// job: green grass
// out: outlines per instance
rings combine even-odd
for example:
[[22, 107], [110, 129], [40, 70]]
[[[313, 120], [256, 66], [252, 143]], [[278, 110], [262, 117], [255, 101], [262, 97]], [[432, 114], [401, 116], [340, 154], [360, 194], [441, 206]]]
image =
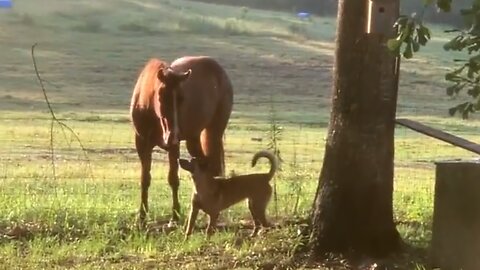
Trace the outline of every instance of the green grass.
[[[0, 173], [0, 261], [4, 268], [122, 268], [251, 269], [286, 263], [300, 240], [298, 222], [309, 214], [321, 167], [330, 109], [331, 75], [335, 21], [331, 18], [314, 17], [312, 22], [301, 22], [290, 14], [194, 3], [180, 0], [144, 1], [71, 1], [49, 0], [47, 4], [36, 0], [16, 1], [14, 11], [1, 11], [0, 20]], [[284, 162], [276, 179], [279, 201], [269, 204], [269, 217], [282, 226], [254, 240], [247, 238], [249, 215], [244, 203], [221, 214], [222, 228], [209, 242], [198, 228], [192, 239], [184, 243], [180, 229], [169, 233], [165, 226], [171, 207], [170, 191], [166, 179], [166, 156], [162, 151], [155, 152], [150, 197], [149, 233], [138, 231], [135, 226], [135, 215], [139, 205], [139, 163], [134, 149], [133, 131], [129, 123], [128, 109], [132, 88], [139, 70], [149, 57], [159, 57], [171, 61], [180, 55], [213, 55], [227, 69], [235, 88], [234, 110], [226, 135], [227, 172], [250, 173], [249, 162], [254, 152], [267, 147], [271, 101], [273, 96], [275, 115], [283, 129], [279, 146]], [[394, 208], [399, 230], [406, 241], [420, 247], [426, 247], [430, 238], [433, 201], [434, 161], [453, 158], [471, 158], [472, 154], [399, 127], [396, 136]], [[480, 142], [479, 121], [474, 118], [467, 121], [447, 117], [447, 108], [458, 102], [445, 96], [443, 77], [452, 60], [444, 55], [440, 45], [449, 37], [441, 32], [442, 26], [434, 26], [435, 40], [413, 60], [402, 62], [398, 114]], [[56, 126], [54, 132], [56, 179], [53, 179], [49, 146], [50, 118], [31, 64], [30, 45], [39, 42], [36, 52], [42, 77], [48, 81], [47, 90], [58, 117], [75, 130], [87, 150], [87, 160], [72, 135]], [[182, 211], [187, 208], [192, 186], [187, 174], [181, 170], [180, 192]], [[206, 221], [203, 214], [197, 224], [202, 228]], [[267, 170], [263, 162], [256, 171]]]

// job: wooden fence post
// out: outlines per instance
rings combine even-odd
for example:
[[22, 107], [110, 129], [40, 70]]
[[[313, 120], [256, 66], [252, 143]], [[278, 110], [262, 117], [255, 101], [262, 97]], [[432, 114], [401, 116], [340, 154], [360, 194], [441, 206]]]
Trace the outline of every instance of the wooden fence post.
[[480, 269], [480, 160], [476, 161], [444, 161], [436, 163], [436, 175], [434, 205], [431, 251], [431, 263], [433, 268], [438, 267], [442, 269], [461, 269], [465, 270], [476, 269]]

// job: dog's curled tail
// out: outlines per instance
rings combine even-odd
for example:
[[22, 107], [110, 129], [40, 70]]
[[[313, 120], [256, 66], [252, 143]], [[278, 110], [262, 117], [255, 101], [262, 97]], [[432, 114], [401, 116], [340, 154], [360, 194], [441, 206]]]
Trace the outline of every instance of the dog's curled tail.
[[270, 162], [271, 167], [268, 173], [267, 172], [270, 181], [273, 177], [278, 168], [278, 163], [277, 159], [274, 154], [269, 151], [265, 150], [264, 150], [257, 152], [253, 157], [252, 162], [252, 166], [253, 168], [256, 164], [259, 158], [263, 157], [267, 158]]

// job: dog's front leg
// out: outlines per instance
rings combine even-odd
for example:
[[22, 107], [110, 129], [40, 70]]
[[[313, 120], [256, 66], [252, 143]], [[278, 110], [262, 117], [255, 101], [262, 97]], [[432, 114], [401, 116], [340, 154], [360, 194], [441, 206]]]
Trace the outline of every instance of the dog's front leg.
[[188, 238], [191, 234], [193, 230], [194, 225], [199, 211], [199, 208], [193, 203], [192, 203], [190, 212], [189, 216], [186, 230], [185, 235], [186, 233], [185, 239], [189, 239]]
[[209, 221], [206, 232], [207, 236], [207, 238], [208, 240], [213, 233], [216, 227], [217, 220], [219, 215], [219, 213], [211, 213], [213, 214], [209, 214]]

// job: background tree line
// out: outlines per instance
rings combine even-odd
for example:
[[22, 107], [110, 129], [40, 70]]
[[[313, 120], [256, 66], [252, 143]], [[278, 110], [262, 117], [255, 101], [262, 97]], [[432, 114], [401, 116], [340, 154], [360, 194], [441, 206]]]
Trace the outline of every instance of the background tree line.
[[[329, 15], [336, 16], [337, 10], [338, 0], [192, 0], [203, 2], [218, 4], [241, 6], [252, 8], [298, 12], [303, 11], [313, 13], [319, 15]], [[464, 23], [463, 19], [459, 16], [457, 11], [462, 8], [466, 7], [470, 4], [472, 0], [455, 0], [454, 12], [449, 13], [437, 12], [437, 10], [431, 7], [425, 10], [425, 14], [424, 19], [429, 22], [442, 23], [459, 26]], [[415, 12], [421, 12], [424, 6], [424, 1], [418, 0], [401, 0], [401, 14], [409, 15]]]

